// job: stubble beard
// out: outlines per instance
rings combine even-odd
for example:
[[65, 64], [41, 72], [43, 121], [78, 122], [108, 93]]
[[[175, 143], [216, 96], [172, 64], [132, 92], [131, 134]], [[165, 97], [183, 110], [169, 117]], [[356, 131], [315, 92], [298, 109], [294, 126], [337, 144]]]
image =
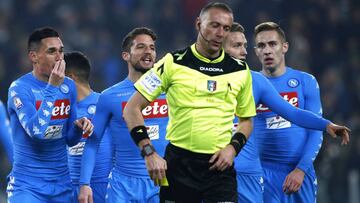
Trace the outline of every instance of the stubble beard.
[[140, 73], [144, 74], [151, 68], [147, 69], [149, 68], [145, 68], [143, 67], [138, 63], [133, 65], [134, 69], [136, 72], [140, 72]]

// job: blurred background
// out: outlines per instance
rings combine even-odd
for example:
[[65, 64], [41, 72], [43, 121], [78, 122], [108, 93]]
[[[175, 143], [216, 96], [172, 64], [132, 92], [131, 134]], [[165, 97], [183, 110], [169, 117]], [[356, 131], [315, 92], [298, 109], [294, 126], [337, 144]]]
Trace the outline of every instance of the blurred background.
[[[253, 52], [253, 27], [263, 21], [273, 21], [279, 23], [286, 33], [290, 46], [286, 59], [286, 64], [314, 74], [320, 83], [323, 108], [325, 117], [339, 124], [345, 124], [352, 129], [351, 144], [345, 147], [340, 146], [340, 142], [325, 134], [322, 149], [315, 162], [319, 185], [318, 203], [359, 203], [360, 140], [358, 135], [360, 130], [360, 66], [360, 1], [352, 0], [304, 0], [300, 1], [286, 0], [235, 0], [231, 1], [221, 1], [228, 3], [234, 11], [235, 20], [244, 26], [249, 43], [248, 52], [248, 62], [256, 71], [261, 67]], [[157, 54], [160, 59], [166, 52], [185, 47], [196, 40], [194, 21], [200, 10], [209, 1], [205, 0], [79, 0], [75, 1], [71, 0], [54, 1], [48, 0], [0, 0], [0, 98], [5, 104], [7, 100], [7, 90], [11, 82], [23, 74], [32, 70], [27, 57], [27, 40], [30, 33], [36, 28], [42, 26], [50, 26], [56, 29], [61, 35], [66, 51], [78, 50], [84, 52], [91, 60], [93, 69], [91, 79], [93, 89], [99, 92], [125, 78], [127, 73], [127, 66], [120, 58], [122, 37], [132, 29], [139, 26], [151, 27], [158, 34], [157, 47]], [[0, 144], [0, 202], [5, 202], [6, 176], [11, 169], [4, 154], [3, 148]]]

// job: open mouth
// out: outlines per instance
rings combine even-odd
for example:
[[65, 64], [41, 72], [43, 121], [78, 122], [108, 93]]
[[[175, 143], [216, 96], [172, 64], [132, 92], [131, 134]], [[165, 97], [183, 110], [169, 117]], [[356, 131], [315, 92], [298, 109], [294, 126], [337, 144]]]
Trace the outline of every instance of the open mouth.
[[148, 66], [152, 66], [153, 64], [153, 59], [150, 57], [144, 57], [142, 58], [141, 59], [141, 60], [144, 64]]
[[264, 64], [267, 65], [269, 65], [273, 64], [274, 59], [272, 58], [265, 58], [264, 60]]

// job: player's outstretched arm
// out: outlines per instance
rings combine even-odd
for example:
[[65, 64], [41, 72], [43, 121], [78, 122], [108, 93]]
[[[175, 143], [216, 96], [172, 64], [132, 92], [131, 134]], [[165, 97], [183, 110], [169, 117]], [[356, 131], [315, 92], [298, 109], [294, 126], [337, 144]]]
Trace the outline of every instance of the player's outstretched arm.
[[333, 123], [329, 123], [327, 126], [326, 130], [328, 134], [334, 138], [339, 137], [343, 138], [341, 144], [343, 145], [347, 145], [350, 141], [350, 134], [351, 130], [348, 127], [339, 125]]

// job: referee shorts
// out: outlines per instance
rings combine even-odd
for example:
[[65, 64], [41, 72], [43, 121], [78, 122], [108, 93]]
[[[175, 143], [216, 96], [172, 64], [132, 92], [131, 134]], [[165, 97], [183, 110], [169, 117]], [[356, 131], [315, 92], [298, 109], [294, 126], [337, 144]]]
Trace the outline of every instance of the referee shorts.
[[195, 153], [175, 146], [169, 143], [165, 152], [165, 158], [167, 162], [167, 168], [166, 175], [169, 185], [160, 187], [160, 203], [170, 203], [174, 202], [179, 203], [202, 203], [200, 202], [209, 203], [215, 202], [218, 203], [224, 202], [229, 203], [237, 202], [237, 190], [236, 173], [233, 166], [232, 166], [224, 171], [209, 170], [211, 164], [208, 162], [213, 154], [207, 154]]

